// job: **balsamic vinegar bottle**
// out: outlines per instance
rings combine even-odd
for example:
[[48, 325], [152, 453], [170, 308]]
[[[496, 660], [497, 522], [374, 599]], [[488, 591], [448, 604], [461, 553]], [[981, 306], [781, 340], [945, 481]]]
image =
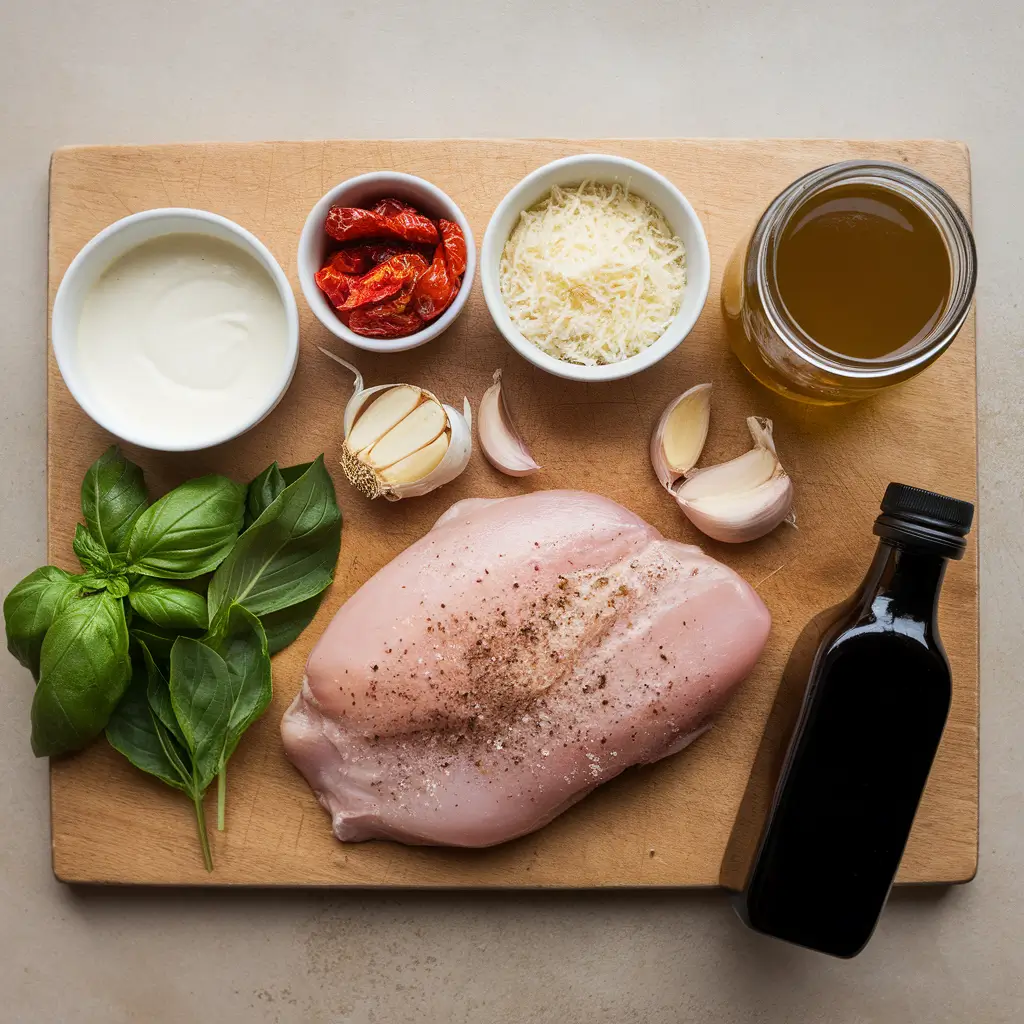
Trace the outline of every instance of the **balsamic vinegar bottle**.
[[951, 674], [937, 628], [937, 604], [947, 560], [962, 558], [975, 509], [970, 503], [893, 482], [887, 487], [873, 531], [881, 540], [867, 575], [853, 597], [816, 624], [822, 640], [797, 670], [805, 673], [806, 691], [745, 888], [733, 899], [742, 919], [755, 930], [835, 956], [854, 957], [869, 940], [891, 888], [945, 724], [951, 700]]

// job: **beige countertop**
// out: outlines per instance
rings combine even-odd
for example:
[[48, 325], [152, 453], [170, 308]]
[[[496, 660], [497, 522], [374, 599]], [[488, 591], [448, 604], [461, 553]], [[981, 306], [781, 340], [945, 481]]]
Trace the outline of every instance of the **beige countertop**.
[[959, 138], [971, 146], [980, 270], [978, 302], [982, 584], [982, 742], [980, 870], [973, 884], [895, 894], [867, 951], [853, 962], [834, 961], [750, 934], [718, 893], [517, 894], [75, 891], [55, 882], [50, 872], [46, 764], [32, 758], [26, 739], [31, 678], [4, 653], [0, 661], [0, 1020], [34, 1022], [452, 1022], [746, 1022], [891, 1024], [1024, 1020], [1022, 868], [1022, 641], [1024, 364], [1021, 168], [1022, 23], [1017, 0], [871, 0], [848, 6], [762, 0], [547, 4], [531, 0], [350, 5], [311, 0], [297, 6], [202, 0], [8, 3], [0, 36], [0, 307], [5, 312], [0, 362], [0, 430], [6, 486], [0, 489], [0, 591], [44, 561], [44, 405], [46, 193], [48, 155], [61, 144], [340, 137], [455, 136], [806, 136]]

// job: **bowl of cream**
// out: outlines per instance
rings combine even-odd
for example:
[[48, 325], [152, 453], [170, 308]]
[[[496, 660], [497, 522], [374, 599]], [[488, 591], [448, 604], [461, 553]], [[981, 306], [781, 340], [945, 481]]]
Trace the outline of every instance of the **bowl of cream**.
[[51, 329], [54, 354], [66, 385], [83, 410], [106, 430], [130, 443], [161, 451], [192, 451], [223, 443], [250, 429], [273, 410], [291, 383], [298, 357], [298, 315], [293, 292], [279, 264], [257, 237], [226, 218], [204, 211], [172, 208], [144, 211], [116, 222], [90, 240], [69, 265], [54, 300]]

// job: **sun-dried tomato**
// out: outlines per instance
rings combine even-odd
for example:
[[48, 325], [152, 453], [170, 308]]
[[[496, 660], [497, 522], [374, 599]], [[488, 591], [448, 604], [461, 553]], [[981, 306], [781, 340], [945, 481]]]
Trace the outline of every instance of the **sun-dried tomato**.
[[339, 309], [348, 310], [380, 302], [397, 294], [407, 285], [411, 286], [427, 268], [427, 262], [423, 257], [415, 253], [398, 253], [363, 275], [349, 279], [349, 291]]
[[370, 270], [375, 264], [369, 253], [363, 250], [363, 247], [345, 247], [332, 254], [330, 264], [339, 272], [351, 275], [361, 275]]
[[352, 331], [363, 336], [387, 339], [402, 337], [417, 333], [424, 325], [422, 319], [414, 312], [397, 313], [383, 308], [372, 306], [354, 310], [348, 324]]
[[374, 209], [396, 236], [410, 243], [435, 244], [439, 241], [438, 229], [434, 222], [409, 205], [393, 199], [385, 199], [377, 203]]
[[359, 208], [334, 206], [329, 210], [325, 223], [326, 234], [340, 242], [371, 237], [380, 232], [381, 220], [379, 215], [370, 210]]
[[433, 259], [429, 267], [417, 280], [412, 295], [412, 307], [424, 321], [430, 321], [441, 315], [458, 293], [460, 286], [459, 278], [450, 272], [443, 243], [436, 247]]
[[363, 273], [396, 255], [409, 252], [417, 252], [427, 258], [432, 258], [432, 249], [422, 252], [423, 247], [396, 240], [391, 242], [360, 242], [347, 245], [343, 251], [347, 252], [364, 263], [363, 269], [357, 272]]
[[384, 217], [394, 216], [401, 213], [408, 212], [418, 213], [415, 207], [402, 201], [392, 197], [387, 197], [377, 201], [371, 209], [377, 213]]
[[438, 226], [448, 262], [449, 269], [454, 276], [460, 276], [464, 274], [467, 266], [467, 249], [465, 237], [460, 227], [456, 223], [443, 219], [438, 219]]
[[350, 261], [337, 259], [339, 254], [335, 254], [328, 263], [314, 275], [316, 283], [321, 290], [335, 307], [340, 306], [347, 298], [350, 288], [351, 277], [343, 268]]
[[354, 332], [367, 337], [394, 338], [405, 336], [416, 332], [424, 326], [423, 319], [409, 306], [415, 282], [410, 282], [394, 297], [383, 302], [354, 309], [349, 315], [348, 326]]
[[325, 223], [325, 230], [333, 238], [341, 242], [373, 238], [399, 239], [416, 244], [436, 244], [439, 239], [438, 229], [432, 221], [408, 205], [395, 200], [388, 199], [379, 201], [373, 210], [335, 206], [329, 210]]

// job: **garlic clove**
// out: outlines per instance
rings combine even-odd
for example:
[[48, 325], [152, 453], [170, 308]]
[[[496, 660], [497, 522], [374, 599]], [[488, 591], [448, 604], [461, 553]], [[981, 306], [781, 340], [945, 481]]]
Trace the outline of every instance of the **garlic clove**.
[[789, 517], [793, 499], [792, 481], [786, 474], [771, 479], [750, 490], [726, 495], [710, 496], [691, 501], [677, 497], [684, 514], [702, 532], [714, 539], [729, 543], [740, 543], [760, 538], [770, 532]]
[[711, 383], [697, 385], [674, 399], [664, 410], [652, 435], [650, 450], [652, 465], [659, 480], [665, 488], [669, 488], [682, 476], [689, 474], [699, 459], [707, 437], [710, 418]]
[[341, 465], [349, 481], [371, 499], [382, 497], [392, 501], [426, 494], [458, 477], [468, 465], [472, 449], [471, 415], [468, 400], [463, 399], [463, 412], [441, 402], [428, 390], [405, 384], [389, 384], [366, 388], [359, 369], [322, 347], [321, 352], [348, 369], [355, 376], [355, 389], [346, 406], [343, 423], [345, 441], [341, 449]]
[[384, 469], [411, 455], [432, 442], [447, 427], [447, 418], [441, 404], [435, 400], [428, 400], [419, 405], [378, 440], [365, 452], [358, 453], [372, 468]]
[[676, 488], [673, 493], [682, 511], [699, 530], [716, 540], [733, 543], [749, 541], [765, 535], [785, 520], [792, 520], [793, 485], [778, 459], [770, 420], [749, 417], [747, 422], [755, 447], [729, 462], [697, 471]]
[[362, 452], [396, 426], [418, 406], [422, 397], [422, 391], [417, 387], [403, 384], [391, 388], [383, 392], [366, 408], [348, 435], [347, 439], [350, 449], [355, 452]]
[[541, 469], [540, 465], [534, 460], [517, 429], [507, 403], [501, 380], [501, 370], [496, 370], [493, 376], [493, 383], [485, 392], [479, 405], [478, 428], [481, 446], [485, 456], [494, 468], [509, 476], [520, 477], [534, 473]]
[[465, 469], [469, 461], [472, 449], [472, 433], [468, 416], [445, 404], [444, 409], [448, 417], [450, 435], [448, 447], [440, 463], [422, 479], [413, 483], [393, 484], [382, 479], [383, 473], [378, 474], [379, 488], [371, 497], [381, 495], [392, 501], [424, 495], [457, 478]]
[[725, 493], [736, 493], [754, 488], [770, 479], [776, 472], [778, 460], [774, 453], [764, 448], [755, 448], [732, 460], [712, 467], [696, 471], [676, 489], [676, 494], [682, 494], [689, 499], [697, 499]]
[[381, 471], [380, 476], [382, 480], [391, 485], [412, 484], [424, 478], [440, 464], [449, 447], [449, 439], [446, 433], [442, 433], [426, 446]]

